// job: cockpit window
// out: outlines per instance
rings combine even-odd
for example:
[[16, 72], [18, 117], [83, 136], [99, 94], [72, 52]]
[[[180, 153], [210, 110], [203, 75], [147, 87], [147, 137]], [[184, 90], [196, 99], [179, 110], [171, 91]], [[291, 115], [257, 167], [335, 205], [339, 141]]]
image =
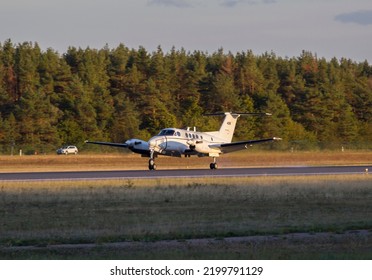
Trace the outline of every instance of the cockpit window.
[[175, 131], [170, 129], [166, 129], [162, 130], [159, 134], [159, 136], [173, 136], [175, 133]]

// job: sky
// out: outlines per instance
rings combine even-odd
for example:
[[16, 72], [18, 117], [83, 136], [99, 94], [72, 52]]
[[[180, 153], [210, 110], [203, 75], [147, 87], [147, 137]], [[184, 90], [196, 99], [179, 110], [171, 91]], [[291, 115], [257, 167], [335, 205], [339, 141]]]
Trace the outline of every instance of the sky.
[[339, 58], [349, 58], [358, 62], [368, 61], [372, 65], [372, 0], [187, 0], [9, 0], [0, 0], [0, 42], [10, 39], [15, 44], [26, 42], [37, 42], [42, 49], [52, 48], [60, 53], [66, 52], [69, 46], [85, 48], [103, 48], [106, 44], [112, 49], [122, 43], [129, 48], [137, 49], [141, 45], [149, 52], [154, 52], [159, 45], [167, 53], [173, 46], [178, 50], [182, 48], [191, 52], [196, 50], [206, 52], [211, 54], [221, 48], [226, 52], [234, 53], [251, 50], [257, 55], [267, 52], [273, 52], [280, 57], [299, 57], [304, 49], [326, 59]]

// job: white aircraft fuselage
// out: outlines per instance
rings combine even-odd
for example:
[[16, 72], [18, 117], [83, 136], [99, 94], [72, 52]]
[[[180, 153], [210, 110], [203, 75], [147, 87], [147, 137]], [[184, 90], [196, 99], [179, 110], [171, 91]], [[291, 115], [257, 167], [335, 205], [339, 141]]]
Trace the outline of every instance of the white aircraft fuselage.
[[181, 129], [173, 128], [166, 128], [161, 131], [158, 135], [151, 138], [148, 142], [148, 149], [153, 148], [156, 153], [163, 155], [180, 157], [183, 155], [197, 155], [202, 156], [206, 155], [213, 156], [219, 156], [219, 150], [215, 148], [211, 148], [210, 144], [220, 144], [225, 143], [223, 139], [217, 137], [207, 133], [201, 132], [194, 130]]
[[[98, 142], [94, 141], [85, 141], [87, 143], [112, 146], [128, 148], [133, 152], [149, 157], [149, 169], [152, 170], [156, 169], [155, 158], [159, 155], [178, 157], [185, 156], [206, 156], [213, 157], [214, 162], [209, 165], [212, 170], [217, 168], [216, 158], [221, 154], [246, 149], [253, 144], [271, 141], [282, 140], [276, 137], [264, 139], [235, 142], [231, 143], [237, 120], [240, 115], [253, 114], [249, 113], [234, 113], [226, 112], [224, 120], [219, 131], [204, 132], [198, 132], [194, 127], [193, 131], [189, 128], [185, 129], [173, 128], [168, 128], [162, 129], [158, 135], [152, 137], [148, 142], [140, 139], [130, 139], [123, 143]], [[265, 115], [271, 115], [266, 113]]]

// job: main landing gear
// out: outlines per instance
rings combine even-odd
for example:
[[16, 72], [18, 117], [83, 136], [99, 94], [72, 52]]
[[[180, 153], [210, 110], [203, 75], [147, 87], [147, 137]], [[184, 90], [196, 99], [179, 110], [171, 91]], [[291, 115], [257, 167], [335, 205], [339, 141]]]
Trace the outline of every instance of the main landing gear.
[[149, 170], [156, 170], [156, 166], [154, 158], [154, 150], [151, 150], [150, 153], [149, 166]]
[[[149, 170], [156, 170], [156, 166], [154, 158], [153, 153], [150, 154], [149, 165]], [[218, 165], [216, 161], [216, 160], [215, 156], [213, 159], [213, 163], [210, 163], [210, 169], [213, 170], [218, 169]]]
[[215, 157], [213, 158], [214, 162], [212, 163], [210, 163], [210, 169], [213, 170], [218, 168], [217, 161], [216, 163], [216, 158]]

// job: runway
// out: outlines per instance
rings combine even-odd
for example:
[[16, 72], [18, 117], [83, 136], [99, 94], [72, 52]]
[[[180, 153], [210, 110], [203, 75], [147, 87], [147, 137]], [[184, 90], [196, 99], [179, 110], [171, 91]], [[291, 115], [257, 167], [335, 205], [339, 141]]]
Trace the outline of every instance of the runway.
[[0, 173], [0, 181], [38, 181], [61, 180], [92, 180], [125, 179], [145, 179], [168, 178], [190, 178], [213, 177], [246, 177], [269, 176], [284, 176], [315, 175], [322, 175], [365, 174], [372, 171], [372, 165], [365, 165], [363, 166], [305, 166], [283, 167], [237, 168], [229, 168], [213, 170], [207, 169], [166, 170], [159, 170], [155, 171], [141, 170], [109, 171], [90, 171], [68, 172], [30, 172], [8, 173]]

